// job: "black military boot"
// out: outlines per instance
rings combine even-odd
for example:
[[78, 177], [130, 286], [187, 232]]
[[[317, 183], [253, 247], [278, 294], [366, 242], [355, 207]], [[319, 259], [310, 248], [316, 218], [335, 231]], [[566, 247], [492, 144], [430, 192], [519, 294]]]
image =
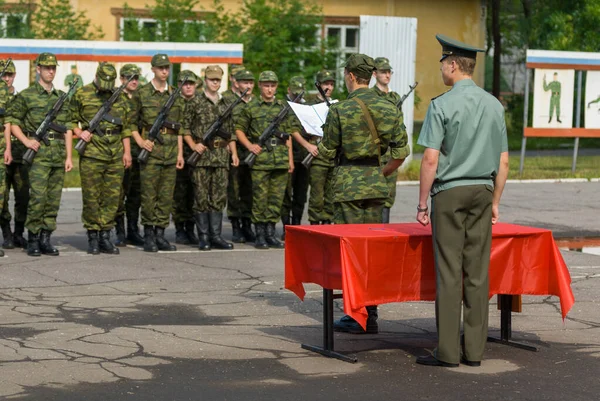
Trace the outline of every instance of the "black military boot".
[[198, 232], [199, 236], [199, 240], [198, 249], [206, 251], [211, 250], [209, 235], [209, 218], [208, 213], [196, 213], [194, 217]]
[[331, 220], [324, 220], [320, 222], [322, 223], [320, 224], [325, 225], [330, 225], [332, 224]]
[[33, 234], [30, 230], [28, 233], [28, 241], [27, 252], [28, 256], [31, 256], [38, 257], [41, 255], [39, 234]]
[[87, 254], [97, 255], [100, 253], [99, 244], [98, 231], [96, 230], [87, 230], [88, 244]]
[[110, 230], [101, 230], [99, 234], [99, 249], [101, 253], [111, 254], [118, 255], [120, 252], [118, 248], [110, 241]]
[[51, 231], [46, 230], [42, 229], [40, 233], [40, 250], [42, 254], [44, 254], [52, 256], [58, 256], [59, 254], [59, 250], [52, 246], [50, 242], [51, 232]]
[[384, 207], [382, 213], [382, 223], [385, 224], [389, 224], [390, 220], [390, 208], [386, 207]]
[[27, 247], [27, 241], [25, 240], [23, 235], [24, 231], [24, 222], [16, 222], [15, 220], [15, 224], [13, 236], [13, 242], [15, 246], [21, 248], [26, 249]]
[[114, 245], [118, 247], [125, 247], [126, 245], [125, 221], [125, 215], [115, 217], [115, 221], [116, 241], [115, 241]]
[[165, 239], [164, 234], [164, 229], [165, 228], [156, 226], [155, 229], [155, 238], [156, 244], [159, 250], [164, 251], [176, 251], [176, 246], [171, 244]]
[[139, 233], [139, 229], [137, 223], [137, 215], [136, 218], [127, 219], [127, 239], [132, 245], [139, 246], [145, 246], [145, 240]]
[[150, 225], [145, 225], [144, 228], [144, 239], [143, 250], [147, 252], [158, 252], [158, 248], [156, 244], [155, 236], [154, 231], [154, 227]]
[[176, 238], [175, 242], [178, 244], [189, 245], [190, 243], [188, 236], [185, 230], [185, 226], [184, 222], [177, 222], [175, 223], [176, 231]]
[[294, 216], [292, 216], [291, 224], [294, 225], [301, 225], [301, 215], [300, 217]]
[[[281, 219], [283, 226], [283, 231], [281, 236], [281, 240], [284, 241], [285, 239], [285, 230], [286, 226], [290, 224], [290, 217], [288, 216], [282, 216]], [[268, 227], [267, 225], [267, 229], [268, 231]]]
[[250, 218], [242, 218], [242, 234], [247, 242], [253, 242], [256, 240], [256, 236], [252, 229], [252, 225], [251, 220]]
[[244, 243], [247, 241], [246, 240], [243, 235], [241, 230], [240, 219], [235, 217], [230, 218], [230, 219], [232, 227], [232, 241], [235, 243]]
[[195, 223], [194, 220], [189, 220], [185, 222], [185, 231], [191, 245], [198, 245], [199, 241], [199, 239], [196, 235], [194, 231], [195, 227]]
[[341, 319], [334, 322], [334, 331], [341, 332], [346, 332], [352, 334], [378, 334], [378, 325], [377, 321], [378, 317], [377, 306], [368, 306], [366, 307], [368, 314], [366, 330], [362, 328], [362, 326], [351, 317], [347, 315], [343, 316]]
[[254, 245], [256, 249], [269, 249], [269, 245], [266, 241], [266, 223], [255, 223], [256, 231], [256, 236], [255, 240]]
[[267, 243], [270, 248], [275, 248], [279, 249], [284, 248], [284, 244], [275, 237], [276, 233], [275, 232], [275, 223], [270, 222], [266, 224], [266, 232], [265, 239]]
[[14, 249], [15, 245], [13, 241], [13, 235], [11, 231], [10, 222], [3, 222], [1, 228], [4, 240], [2, 244], [2, 248], [7, 249]]
[[222, 224], [223, 212], [209, 212], [209, 218], [210, 242], [211, 246], [217, 249], [230, 250], [234, 248], [233, 244], [226, 241], [221, 237], [222, 228]]

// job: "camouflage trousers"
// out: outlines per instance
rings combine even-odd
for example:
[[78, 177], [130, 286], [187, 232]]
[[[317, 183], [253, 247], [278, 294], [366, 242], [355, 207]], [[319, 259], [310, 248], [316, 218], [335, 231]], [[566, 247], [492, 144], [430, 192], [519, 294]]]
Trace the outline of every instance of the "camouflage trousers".
[[290, 211], [294, 217], [302, 218], [307, 198], [309, 183], [309, 170], [300, 162], [294, 162], [294, 169], [293, 173], [289, 175], [288, 182], [283, 202], [281, 213], [282, 217], [290, 215]]
[[[8, 203], [8, 194], [6, 190], [7, 185], [6, 181], [6, 168], [7, 166], [2, 162], [0, 165], [0, 205], [3, 205], [3, 209], [5, 203]], [[8, 209], [8, 205], [6, 205], [7, 210]], [[10, 222], [10, 216], [9, 218], [8, 222], [9, 220]]]
[[330, 188], [333, 177], [333, 167], [322, 166], [318, 165], [312, 165], [310, 168], [310, 194], [308, 212], [309, 222], [317, 222], [326, 220], [333, 221], [333, 193], [331, 188]]
[[142, 225], [151, 225], [165, 228], [169, 226], [169, 220], [173, 202], [173, 194], [175, 186], [176, 176], [176, 169], [175, 165], [167, 165], [148, 163], [141, 166], [140, 179], [141, 177], [141, 221]]
[[251, 170], [252, 178], [253, 193], [252, 208], [252, 223], [277, 223], [280, 219], [283, 200], [287, 185], [289, 172], [285, 169], [269, 170]]
[[126, 212], [127, 220], [130, 221], [134, 221], [137, 225], [141, 203], [141, 192], [140, 169], [140, 165], [136, 158], [134, 158], [131, 167], [125, 170], [124, 175], [117, 213], [116, 217], [123, 216]]
[[335, 224], [365, 224], [382, 223], [382, 215], [385, 199], [365, 199], [361, 200], [334, 203], [334, 220]]
[[398, 174], [396, 169], [392, 174], [387, 177], [386, 178], [390, 191], [390, 196], [386, 199], [385, 203], [385, 207], [387, 208], [391, 208], [395, 202], [397, 189], [396, 186]]
[[9, 223], [11, 220], [11, 216], [9, 208], [9, 195], [11, 187], [13, 188], [15, 201], [14, 204], [14, 218], [15, 222], [25, 222], [27, 215], [27, 210], [29, 199], [29, 168], [27, 164], [14, 162], [9, 165], [5, 166], [6, 170], [5, 188], [2, 213], [0, 219], [4, 223]]
[[186, 164], [182, 170], [177, 170], [176, 177], [176, 181], [174, 194], [172, 215], [174, 223], [182, 223], [193, 219], [193, 209], [195, 193], [192, 178], [194, 168]]
[[238, 167], [230, 167], [229, 172], [229, 182], [227, 192], [227, 214], [229, 218], [251, 218], [252, 210], [252, 181], [250, 168], [246, 165], [241, 165]]
[[194, 186], [194, 204], [193, 209], [194, 213], [218, 212], [222, 212], [226, 206], [228, 177], [228, 171], [226, 167], [199, 167], [194, 168], [192, 179]]
[[84, 228], [88, 230], [109, 230], [113, 228], [116, 214], [118, 209], [124, 173], [123, 163], [121, 159], [116, 159], [112, 161], [102, 161], [85, 157], [80, 158], [80, 168], [83, 206], [82, 213], [82, 220]]
[[52, 167], [42, 162], [35, 161], [29, 170], [30, 196], [27, 211], [26, 228], [32, 233], [37, 234], [43, 229], [51, 232], [56, 229], [56, 220], [60, 205], [65, 174], [64, 166], [58, 167]]

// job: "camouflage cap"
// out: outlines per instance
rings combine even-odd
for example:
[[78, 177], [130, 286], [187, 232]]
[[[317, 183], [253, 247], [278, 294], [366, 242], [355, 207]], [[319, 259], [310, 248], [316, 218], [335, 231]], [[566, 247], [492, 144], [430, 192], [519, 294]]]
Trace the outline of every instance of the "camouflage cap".
[[296, 94], [299, 93], [305, 89], [306, 79], [302, 76], [295, 76], [291, 78], [288, 86], [292, 93]]
[[115, 86], [115, 82], [117, 75], [116, 69], [113, 64], [106, 62], [101, 62], [98, 66], [96, 73], [96, 84], [100, 89], [107, 90], [112, 90]]
[[36, 59], [36, 65], [41, 66], [56, 66], [58, 65], [56, 57], [54, 54], [46, 52], [39, 54]]
[[254, 81], [255, 79], [253, 75], [249, 70], [243, 69], [244, 70], [240, 70], [235, 74], [234, 78], [239, 81], [244, 80], [249, 80]]
[[373, 72], [376, 69], [373, 58], [363, 54], [355, 53], [351, 54], [343, 65], [349, 72], [351, 72], [360, 78], [367, 79], [371, 77]]
[[223, 69], [220, 66], [216, 65], [210, 65], [206, 67], [205, 72], [205, 78], [208, 79], [220, 79], [223, 77], [224, 73]]
[[[16, 68], [14, 64], [11, 59], [5, 72], [5, 73], [12, 74], [16, 73]], [[4, 69], [4, 68], [6, 65], [6, 60], [0, 60], [0, 70]]]
[[187, 82], [191, 82], [196, 83], [198, 82], [198, 76], [190, 70], [184, 70], [180, 72], [178, 76], [177, 81], [180, 82], [185, 78], [186, 83]]
[[151, 66], [154, 67], [170, 66], [171, 64], [170, 59], [169, 61], [168, 55], [164, 54], [157, 54], [152, 57], [151, 62]]
[[321, 70], [323, 71], [318, 72], [316, 76], [316, 80], [320, 83], [326, 82], [329, 81], [335, 81], [335, 76], [331, 71], [325, 70]]
[[377, 70], [383, 71], [392, 70], [392, 68], [390, 64], [389, 59], [384, 57], [376, 57], [374, 61]]
[[275, 72], [267, 70], [260, 73], [258, 81], [261, 82], [278, 82], [278, 78]]
[[121, 68], [119, 72], [120, 76], [130, 78], [128, 77], [138, 75], [142, 74], [140, 69], [137, 65], [133, 64], [126, 64], [121, 67]]
[[230, 72], [230, 76], [236, 77], [234, 76], [240, 71], [245, 70], [245, 69], [244, 65], [240, 64], [231, 64], [229, 68]]
[[442, 57], [440, 60], [440, 62], [447, 57], [452, 55], [456, 56], [470, 58], [476, 60], [477, 52], [485, 52], [485, 49], [478, 48], [453, 39], [441, 34], [437, 34], [436, 38], [442, 46]]

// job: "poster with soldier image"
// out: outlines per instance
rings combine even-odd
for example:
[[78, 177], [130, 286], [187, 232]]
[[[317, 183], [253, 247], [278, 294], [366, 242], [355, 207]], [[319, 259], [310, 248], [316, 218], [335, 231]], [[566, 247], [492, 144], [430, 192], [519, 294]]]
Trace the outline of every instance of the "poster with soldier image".
[[586, 79], [585, 106], [585, 115], [584, 119], [585, 123], [585, 128], [600, 129], [600, 71], [588, 71]]
[[546, 69], [535, 69], [534, 81], [533, 124], [533, 128], [573, 128], [573, 123], [574, 78], [575, 76], [574, 70]]

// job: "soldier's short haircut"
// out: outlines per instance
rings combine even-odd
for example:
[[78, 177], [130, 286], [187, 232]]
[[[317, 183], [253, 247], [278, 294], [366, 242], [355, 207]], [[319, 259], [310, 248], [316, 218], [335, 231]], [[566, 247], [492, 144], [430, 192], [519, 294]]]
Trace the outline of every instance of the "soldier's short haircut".
[[454, 55], [449, 56], [444, 59], [449, 63], [455, 60], [461, 72], [467, 75], [471, 76], [473, 75], [476, 63], [476, 59], [471, 58], [467, 57], [463, 57]]
[[[357, 74], [353, 72], [354, 75], [358, 84], [361, 85], [367, 85], [370, 83], [371, 77], [367, 78], [361, 77], [357, 75]], [[350, 72], [346, 67], [345, 70], [348, 74]]]

